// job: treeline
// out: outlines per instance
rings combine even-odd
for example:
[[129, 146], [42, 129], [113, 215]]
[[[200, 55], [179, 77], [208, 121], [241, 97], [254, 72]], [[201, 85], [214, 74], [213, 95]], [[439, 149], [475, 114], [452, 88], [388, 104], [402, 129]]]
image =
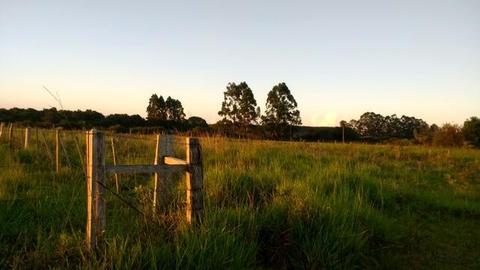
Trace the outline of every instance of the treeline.
[[81, 111], [81, 110], [72, 111], [68, 110], [58, 110], [54, 108], [39, 110], [31, 109], [11, 108], [13, 109], [0, 109], [0, 122], [14, 123], [18, 126], [31, 127], [52, 128], [61, 127], [65, 129], [89, 129], [94, 127], [98, 128], [109, 129], [118, 132], [141, 131], [149, 130], [156, 131], [170, 131], [174, 130], [178, 131], [199, 130], [199, 131], [208, 130], [208, 124], [204, 119], [194, 116], [180, 121], [176, 121], [167, 119], [159, 120], [149, 120], [145, 119], [139, 115], [115, 114], [111, 114], [106, 116], [96, 111], [90, 110]]
[[375, 143], [387, 142], [450, 146], [462, 146], [466, 142], [471, 145], [480, 147], [480, 120], [476, 117], [468, 118], [462, 127], [455, 125], [446, 124], [441, 127], [434, 124], [430, 125], [421, 119], [410, 116], [401, 116], [393, 115], [385, 116], [372, 112], [366, 112], [358, 119], [340, 122], [340, 126], [334, 127], [308, 127], [302, 126], [300, 112], [296, 101], [287, 85], [283, 82], [272, 87], [267, 96], [265, 103], [265, 112], [261, 112], [252, 90], [246, 82], [237, 83], [231, 82], [226, 87], [218, 115], [223, 119], [209, 126], [204, 119], [194, 116], [187, 118], [181, 101], [169, 96], [165, 99], [162, 95], [152, 94], [146, 108], [147, 115], [146, 119], [139, 115], [113, 114], [107, 116], [92, 110], [79, 111], [59, 110], [55, 108], [41, 110], [16, 108], [10, 109], [0, 109], [0, 122], [13, 122], [17, 125], [48, 128], [61, 127], [68, 129], [88, 129], [94, 127], [112, 130], [118, 132], [150, 133], [165, 132], [187, 132], [198, 135], [217, 135], [240, 138], [284, 140], [325, 141], [359, 141]]
[[366, 112], [358, 120], [344, 121], [339, 122], [341, 127], [350, 129], [354, 131], [360, 140], [370, 142], [396, 142], [413, 143], [427, 145], [455, 147], [459, 147], [468, 144], [476, 147], [480, 147], [480, 119], [476, 117], [471, 117], [465, 121], [463, 127], [457, 125], [445, 124], [440, 127], [435, 124], [428, 125], [424, 120], [408, 116], [397, 117], [396, 115], [384, 116], [371, 112]]

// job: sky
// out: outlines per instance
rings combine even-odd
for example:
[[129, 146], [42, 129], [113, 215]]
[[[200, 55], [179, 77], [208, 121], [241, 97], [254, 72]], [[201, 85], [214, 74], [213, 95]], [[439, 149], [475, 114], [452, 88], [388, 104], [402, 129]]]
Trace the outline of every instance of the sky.
[[415, 116], [431, 123], [462, 123], [467, 117], [480, 115], [480, 1], [443, 0], [315, 1], [52, 1], [0, 0], [0, 108], [14, 107], [43, 109], [58, 105], [42, 87], [59, 94], [65, 110], [93, 109], [105, 114], [118, 113], [139, 114], [144, 117], [149, 97], [154, 93], [180, 99], [188, 116], [199, 116], [212, 123], [220, 119], [218, 115], [226, 85], [230, 82], [247, 82], [263, 112], [268, 91], [276, 84], [285, 81], [298, 103], [304, 125], [321, 126], [336, 126], [340, 120], [358, 119], [363, 112], [371, 111], [385, 115], [393, 114]]

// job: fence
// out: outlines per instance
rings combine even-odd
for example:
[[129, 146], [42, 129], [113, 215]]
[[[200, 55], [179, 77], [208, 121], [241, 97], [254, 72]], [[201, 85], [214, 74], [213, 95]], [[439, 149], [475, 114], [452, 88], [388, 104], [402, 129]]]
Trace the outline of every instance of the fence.
[[203, 212], [203, 196], [202, 192], [203, 184], [203, 172], [201, 154], [201, 148], [198, 139], [194, 138], [186, 138], [186, 160], [179, 159], [171, 156], [171, 136], [162, 137], [157, 134], [157, 139], [154, 164], [140, 165], [105, 165], [105, 141], [103, 133], [94, 129], [87, 132], [86, 142], [87, 148], [87, 243], [90, 248], [95, 248], [97, 243], [104, 233], [106, 220], [106, 206], [104, 198], [105, 178], [105, 174], [130, 174], [151, 173], [155, 174], [154, 183], [153, 204], [153, 208], [156, 209], [158, 201], [158, 195], [161, 184], [161, 179], [168, 179], [168, 174], [175, 172], [184, 172], [186, 176], [186, 218], [188, 223], [197, 223], [201, 220]]
[[[18, 144], [24, 149], [29, 149], [34, 147], [39, 150], [42, 147], [54, 169], [55, 173], [59, 173], [63, 165], [62, 162], [62, 158], [66, 166], [71, 168], [72, 164], [63, 140], [62, 138], [64, 133], [71, 133], [71, 131], [63, 131], [62, 129], [58, 128], [53, 131], [54, 143], [54, 147], [53, 151], [49, 146], [47, 140], [48, 133], [52, 133], [51, 130], [46, 130], [42, 129], [41, 133], [38, 128], [33, 129], [28, 127], [24, 128], [14, 128], [14, 126], [11, 122], [8, 126], [7, 135], [4, 137], [5, 123], [0, 123], [0, 140], [5, 139], [11, 149], [15, 149]], [[84, 167], [84, 158], [80, 150], [80, 143], [78, 139], [74, 137], [74, 143], [81, 163], [81, 167]], [[34, 143], [32, 143], [33, 134], [35, 137]]]
[[[87, 191], [87, 212], [86, 241], [89, 248], [94, 250], [102, 238], [106, 229], [106, 213], [105, 190], [109, 190], [106, 181], [108, 175], [114, 176], [116, 189], [116, 196], [124, 202], [118, 194], [119, 190], [120, 175], [127, 174], [154, 174], [153, 183], [152, 205], [153, 213], [162, 205], [161, 201], [167, 199], [173, 172], [180, 172], [185, 174], [185, 186], [186, 194], [185, 213], [187, 223], [194, 225], [199, 223], [202, 219], [203, 213], [203, 178], [202, 151], [198, 138], [185, 137], [185, 159], [181, 159], [174, 156], [173, 141], [174, 137], [170, 135], [156, 135], [154, 152], [155, 156], [153, 162], [148, 164], [118, 164], [114, 137], [111, 133], [110, 144], [113, 164], [106, 164], [106, 133], [94, 129], [86, 132], [85, 140], [86, 154], [82, 154], [80, 140], [76, 137], [80, 133], [58, 129], [53, 132], [44, 130], [40, 132], [36, 129], [27, 128], [23, 129], [15, 128], [10, 123], [7, 138], [10, 148], [23, 148], [27, 149], [35, 147], [39, 150], [44, 149], [54, 168], [49, 169], [59, 174], [63, 167], [62, 160], [66, 163], [66, 167], [82, 169], [86, 177]], [[70, 133], [74, 135], [70, 143], [70, 150], [75, 150], [81, 165], [77, 167], [71, 163], [63, 138], [64, 133]], [[5, 125], [0, 123], [0, 140], [4, 140]], [[55, 145], [53, 155], [46, 138], [48, 135]], [[132, 136], [118, 134], [113, 135], [127, 139]], [[32, 133], [36, 135], [32, 145]]]

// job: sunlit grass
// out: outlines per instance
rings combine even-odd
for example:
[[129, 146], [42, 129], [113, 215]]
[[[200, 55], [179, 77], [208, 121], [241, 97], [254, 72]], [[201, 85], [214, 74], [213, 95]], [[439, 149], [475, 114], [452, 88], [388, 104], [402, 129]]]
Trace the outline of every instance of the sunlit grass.
[[[145, 218], [107, 192], [107, 231], [104, 243], [96, 253], [89, 254], [83, 244], [86, 215], [85, 181], [76, 144], [84, 151], [84, 135], [65, 134], [65, 142], [71, 164], [69, 169], [66, 160], [62, 160], [64, 167], [59, 175], [52, 173], [53, 167], [44, 147], [13, 151], [3, 142], [0, 147], [0, 265], [7, 267], [129, 268], [192, 269], [299, 268], [316, 269], [391, 268], [474, 269], [480, 267], [480, 153], [476, 150], [375, 145], [256, 141], [238, 141], [220, 138], [201, 138], [204, 156], [205, 202], [205, 216], [203, 224], [197, 228], [188, 228], [183, 219], [183, 177], [177, 176], [177, 193], [168, 211], [152, 218], [151, 209], [152, 176], [122, 176], [120, 193], [145, 213]], [[118, 138], [115, 142], [119, 163], [152, 163], [154, 155], [154, 135], [139, 139]], [[184, 156], [184, 140], [178, 139], [176, 154]], [[110, 138], [106, 136], [107, 163], [111, 163]], [[109, 178], [109, 186], [114, 189], [113, 178]], [[54, 137], [46, 137], [50, 145]]]

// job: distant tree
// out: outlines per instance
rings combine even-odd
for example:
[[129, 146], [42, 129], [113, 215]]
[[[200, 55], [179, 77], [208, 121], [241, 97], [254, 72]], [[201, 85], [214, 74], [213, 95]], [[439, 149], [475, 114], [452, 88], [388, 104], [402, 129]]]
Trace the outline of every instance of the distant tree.
[[169, 96], [166, 101], [165, 104], [165, 108], [166, 108], [165, 112], [166, 116], [167, 119], [173, 121], [177, 121], [177, 122], [185, 120], [185, 116], [184, 109], [180, 101], [176, 99], [174, 99]]
[[144, 119], [142, 118], [138, 115], [132, 115], [132, 116], [125, 114], [112, 114], [105, 117], [105, 118], [102, 122], [103, 127], [120, 126], [125, 128], [134, 127], [139, 127], [144, 125]]
[[164, 120], [161, 116], [162, 105], [161, 107], [159, 96], [158, 98], [157, 94], [154, 94], [150, 97], [149, 102], [149, 103], [147, 107], [147, 119], [150, 120]]
[[302, 125], [297, 103], [286, 84], [282, 82], [272, 88], [267, 97], [265, 114], [262, 118], [262, 123], [268, 125]]
[[369, 137], [375, 139], [385, 139], [386, 135], [386, 120], [382, 115], [371, 112], [367, 112], [362, 114], [359, 120], [354, 120], [350, 122], [354, 128], [361, 136], [365, 137]]
[[191, 116], [193, 117], [188, 118], [187, 122], [190, 128], [196, 127], [207, 128], [208, 128], [208, 123], [202, 118], [195, 116]]
[[246, 126], [253, 123], [256, 123], [259, 115], [258, 112], [257, 103], [251, 90], [245, 81], [239, 84], [231, 83], [228, 84], [225, 92], [224, 93], [224, 100], [221, 109], [218, 113], [223, 119], [225, 121], [229, 121], [235, 124]]
[[473, 146], [480, 147], [480, 118], [476, 117], [470, 117], [472, 118], [466, 120], [464, 123], [463, 128], [462, 130], [466, 140], [470, 142]]
[[43, 110], [43, 114], [42, 121], [46, 123], [51, 126], [54, 126], [59, 123], [62, 117], [60, 115], [55, 107], [54, 107], [50, 109], [45, 109]]
[[169, 96], [165, 101], [163, 96], [158, 96], [157, 94], [153, 94], [149, 100], [149, 103], [147, 107], [147, 119], [151, 121], [163, 121], [168, 120], [178, 122], [185, 120], [185, 116], [184, 109], [180, 101]]
[[382, 140], [390, 138], [394, 138], [413, 139], [417, 133], [428, 128], [428, 124], [423, 120], [403, 115], [400, 119], [394, 114], [389, 116], [385, 116], [371, 112], [366, 112], [361, 116], [359, 120], [353, 120], [348, 124], [358, 132], [361, 136], [375, 140]]
[[404, 116], [403, 115], [400, 119], [398, 128], [399, 132], [395, 135], [400, 138], [412, 139], [415, 135], [416, 134], [420, 132], [429, 128], [428, 124], [424, 121], [422, 119], [418, 119], [414, 117]]
[[167, 120], [168, 118], [168, 111], [166, 102], [163, 97], [163, 96], [160, 95], [158, 99], [158, 120]]
[[459, 147], [463, 146], [464, 142], [464, 138], [462, 132], [462, 131], [459, 126], [450, 124], [445, 124], [434, 134], [433, 139], [433, 145], [439, 146], [452, 147]]
[[429, 127], [421, 129], [417, 132], [415, 132], [415, 141], [420, 144], [431, 145], [433, 142], [433, 138], [438, 130], [439, 130], [439, 127], [435, 124], [433, 124]]

